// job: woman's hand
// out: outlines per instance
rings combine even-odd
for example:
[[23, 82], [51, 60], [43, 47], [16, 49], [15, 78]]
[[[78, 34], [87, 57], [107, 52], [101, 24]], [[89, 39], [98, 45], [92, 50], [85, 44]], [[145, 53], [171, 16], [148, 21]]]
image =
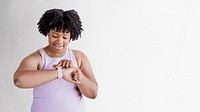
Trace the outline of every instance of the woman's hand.
[[75, 83], [81, 83], [81, 81], [80, 81], [83, 74], [82, 73], [80, 69], [73, 67], [73, 62], [70, 60], [62, 60], [57, 64], [53, 65], [54, 68], [61, 67], [62, 67], [62, 69], [63, 79], [64, 79], [70, 82]]
[[81, 81], [81, 78], [83, 74], [82, 73], [80, 70], [80, 69], [72, 67], [70, 68], [66, 68], [62, 69], [63, 76], [63, 80], [64, 79], [70, 82], [75, 83], [79, 83], [80, 85]]
[[81, 79], [83, 75], [80, 69], [77, 69], [73, 71], [73, 75], [72, 76], [73, 80], [74, 80], [78, 83], [80, 84], [81, 83]]
[[73, 67], [73, 62], [70, 60], [62, 60], [57, 64], [53, 65], [54, 68], [57, 68], [59, 66], [60, 67], [61, 66], [63, 68], [68, 68]]

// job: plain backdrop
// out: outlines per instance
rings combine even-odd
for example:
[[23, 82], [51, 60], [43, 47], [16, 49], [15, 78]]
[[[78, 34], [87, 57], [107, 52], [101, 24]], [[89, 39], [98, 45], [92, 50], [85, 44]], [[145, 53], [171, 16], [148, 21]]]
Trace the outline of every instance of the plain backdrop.
[[88, 57], [92, 65], [95, 76], [99, 84], [99, 88], [98, 97], [94, 100], [85, 98], [86, 102], [86, 108], [87, 112], [200, 112], [200, 49], [200, 0], [0, 0], [0, 112], [30, 112], [32, 100], [32, 89], [20, 89], [14, 86], [12, 78], [14, 73], [22, 59], [31, 53], [48, 44], [47, 38], [39, 33], [36, 25], [39, 19], [46, 10], [54, 8], [60, 8], [66, 10], [73, 9], [77, 11], [82, 20], [84, 30], [82, 34], [82, 38], [77, 41], [70, 42], [69, 48], [76, 49], [83, 51]]

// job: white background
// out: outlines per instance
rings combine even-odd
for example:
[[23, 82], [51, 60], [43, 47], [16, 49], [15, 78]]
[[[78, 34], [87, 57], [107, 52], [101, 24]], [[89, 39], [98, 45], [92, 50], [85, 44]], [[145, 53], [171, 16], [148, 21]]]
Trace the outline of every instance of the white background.
[[47, 45], [47, 39], [40, 34], [37, 29], [37, 23], [42, 14], [48, 9], [55, 8], [61, 8], [65, 10], [74, 9], [78, 12], [82, 20], [84, 31], [80, 40], [70, 43], [70, 48], [77, 49], [83, 51], [89, 58], [94, 70], [96, 78], [99, 84], [99, 91], [98, 96], [95, 100], [85, 99], [87, 112], [200, 112], [200, 75], [200, 12], [200, 0], [36, 0], [1, 0], [0, 3], [0, 90], [0, 112], [29, 112], [32, 101], [32, 89], [20, 89], [15, 87], [12, 80], [13, 74], [23, 58], [38, 49]]

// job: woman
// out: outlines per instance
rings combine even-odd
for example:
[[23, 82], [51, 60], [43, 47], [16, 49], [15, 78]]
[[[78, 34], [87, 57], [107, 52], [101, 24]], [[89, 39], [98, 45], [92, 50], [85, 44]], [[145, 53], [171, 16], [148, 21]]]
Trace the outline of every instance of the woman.
[[82, 25], [79, 16], [76, 11], [72, 10], [66, 11], [61, 10], [63, 9], [50, 9], [45, 12], [40, 19], [38, 25], [39, 32], [45, 36], [48, 36], [48, 40], [49, 44], [47, 46], [36, 51], [23, 59], [20, 65], [16, 71], [14, 75], [14, 83], [17, 87], [22, 88], [33, 88], [33, 103], [31, 108], [31, 112], [84, 112], [84, 104], [83, 100], [82, 95], [92, 99], [96, 98], [98, 89], [98, 86], [95, 78], [89, 61], [87, 57], [83, 52], [76, 50], [69, 49], [68, 45], [71, 39], [73, 41], [78, 39], [81, 35], [82, 30]]

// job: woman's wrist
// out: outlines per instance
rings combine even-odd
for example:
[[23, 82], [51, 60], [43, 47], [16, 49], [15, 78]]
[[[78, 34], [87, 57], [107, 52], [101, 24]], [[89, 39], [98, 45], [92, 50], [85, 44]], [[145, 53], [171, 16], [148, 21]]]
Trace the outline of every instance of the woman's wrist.
[[63, 67], [57, 67], [57, 78], [62, 78], [63, 77], [62, 68]]

